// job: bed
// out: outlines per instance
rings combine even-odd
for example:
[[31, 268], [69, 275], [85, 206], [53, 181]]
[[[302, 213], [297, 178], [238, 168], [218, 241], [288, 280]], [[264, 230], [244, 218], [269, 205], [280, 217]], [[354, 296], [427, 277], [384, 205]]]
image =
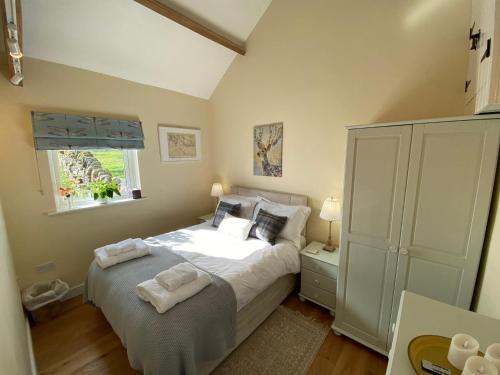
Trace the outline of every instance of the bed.
[[[101, 309], [127, 350], [131, 366], [147, 374], [181, 372], [207, 374], [213, 370], [272, 313], [293, 290], [296, 284], [296, 275], [300, 270], [299, 250], [306, 244], [303, 237], [301, 245], [285, 239], [278, 239], [274, 246], [254, 238], [241, 241], [222, 236], [209, 222], [198, 225], [155, 236], [154, 240], [158, 246], [158, 254], [164, 254], [161, 249], [167, 249], [177, 256], [210, 273], [220, 290], [207, 288], [206, 294], [201, 293], [199, 298], [194, 297], [179, 304], [162, 316], [140, 302], [133, 295], [133, 289], [141, 277], [151, 277], [161, 266], [157, 264], [161, 258], [146, 257], [112, 267], [108, 270], [102, 270], [92, 263], [87, 279], [86, 299]], [[174, 337], [173, 331], [178, 336], [195, 336], [195, 348], [190, 350], [195, 353], [210, 351], [207, 347], [213, 347], [214, 340], [221, 346], [210, 355], [197, 357], [195, 366], [187, 368], [182, 364], [171, 371], [150, 362], [173, 361], [172, 357], [150, 359], [149, 350], [144, 350], [145, 342], [155, 335]], [[293, 194], [273, 192], [236, 186], [232, 188], [231, 193], [242, 197], [260, 197], [273, 202], [291, 206], [307, 206], [307, 197]], [[193, 313], [192, 321], [205, 319], [201, 311], [207, 304], [211, 306], [212, 315], [210, 335], [218, 338], [210, 340], [206, 334], [199, 335], [200, 327], [178, 332], [176, 326], [167, 331], [162, 329], [181, 314], [188, 315]], [[217, 304], [215, 297], [226, 294], [229, 288], [234, 292], [234, 302], [227, 299]], [[150, 320], [164, 319], [151, 328], [149, 323], [144, 329], [142, 315], [148, 315]], [[227, 308], [235, 311], [234, 316], [222, 319]], [[194, 361], [191, 354], [181, 360], [185, 362]], [[230, 319], [235, 332], [228, 327]], [[159, 343], [150, 343], [154, 349]], [[133, 311], [124, 313], [128, 308]]]

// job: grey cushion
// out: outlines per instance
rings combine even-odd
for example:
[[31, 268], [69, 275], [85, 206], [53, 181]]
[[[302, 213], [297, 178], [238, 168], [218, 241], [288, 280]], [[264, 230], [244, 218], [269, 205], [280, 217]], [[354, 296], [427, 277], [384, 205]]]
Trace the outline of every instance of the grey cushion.
[[241, 204], [231, 204], [227, 202], [221, 201], [220, 201], [218, 205], [213, 219], [212, 226], [217, 227], [218, 227], [224, 218], [225, 214], [228, 213], [233, 216], [235, 216], [239, 217], [240, 210], [241, 208]]
[[270, 243], [274, 246], [276, 238], [281, 231], [284, 227], [286, 223], [288, 218], [285, 216], [280, 216], [274, 215], [262, 209], [260, 209], [255, 219], [255, 223], [250, 232], [249, 236], [257, 238], [265, 241]]
[[231, 194], [232, 195], [226, 195], [221, 197], [220, 200], [231, 204], [236, 204], [241, 203], [241, 208], [240, 212], [239, 217], [250, 220], [252, 220], [254, 213], [255, 208], [260, 199], [255, 197], [248, 197]]

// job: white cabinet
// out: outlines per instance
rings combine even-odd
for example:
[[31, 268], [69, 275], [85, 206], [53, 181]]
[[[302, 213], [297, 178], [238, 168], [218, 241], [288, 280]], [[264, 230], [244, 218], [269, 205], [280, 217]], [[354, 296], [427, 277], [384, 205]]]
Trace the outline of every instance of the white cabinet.
[[333, 314], [335, 310], [337, 278], [338, 272], [338, 251], [328, 252], [323, 250], [324, 244], [313, 241], [305, 248], [300, 252], [301, 256], [301, 289], [298, 297], [303, 301], [306, 299], [316, 303], [328, 309]]
[[466, 89], [465, 98], [465, 108], [467, 114], [479, 113], [500, 112], [500, 0], [472, 0], [472, 6], [471, 35], [480, 35], [475, 44], [474, 37], [470, 37], [468, 71], [465, 85]]
[[385, 348], [387, 340], [392, 306], [392, 302], [402, 219], [407, 172], [410, 149], [412, 126], [399, 126], [351, 130], [348, 134], [342, 227], [341, 231], [340, 256], [337, 295], [337, 309], [334, 329], [354, 336], [373, 348]]
[[392, 339], [392, 326], [395, 321], [402, 291], [408, 290], [453, 305], [468, 309], [472, 299], [488, 216], [492, 189], [496, 170], [500, 131], [500, 120], [491, 116], [487, 119], [437, 120], [387, 126], [350, 129], [348, 135], [337, 298], [337, 316], [333, 328], [383, 353], [387, 353]]

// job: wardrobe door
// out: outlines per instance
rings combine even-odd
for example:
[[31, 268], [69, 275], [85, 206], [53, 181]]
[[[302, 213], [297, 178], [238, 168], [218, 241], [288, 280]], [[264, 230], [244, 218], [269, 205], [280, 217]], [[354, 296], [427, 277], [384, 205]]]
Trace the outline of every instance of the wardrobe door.
[[348, 136], [341, 236], [336, 318], [333, 328], [381, 352], [385, 352], [388, 335], [397, 259], [397, 252], [400, 236], [412, 127], [412, 125], [350, 130]]
[[453, 305], [469, 310], [475, 285], [477, 271], [482, 250], [497, 162], [500, 120], [474, 120], [454, 122], [414, 125], [410, 161], [394, 297], [394, 307], [392, 319], [396, 319], [401, 292], [407, 290]]

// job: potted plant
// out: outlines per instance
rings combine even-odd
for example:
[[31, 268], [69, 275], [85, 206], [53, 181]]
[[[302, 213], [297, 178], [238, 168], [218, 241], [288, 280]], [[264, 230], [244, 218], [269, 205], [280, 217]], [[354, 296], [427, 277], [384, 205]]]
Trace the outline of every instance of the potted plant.
[[90, 188], [92, 196], [96, 200], [100, 199], [101, 201], [106, 202], [108, 198], [113, 198], [115, 194], [121, 196], [117, 182], [113, 181], [98, 180], [90, 183]]

